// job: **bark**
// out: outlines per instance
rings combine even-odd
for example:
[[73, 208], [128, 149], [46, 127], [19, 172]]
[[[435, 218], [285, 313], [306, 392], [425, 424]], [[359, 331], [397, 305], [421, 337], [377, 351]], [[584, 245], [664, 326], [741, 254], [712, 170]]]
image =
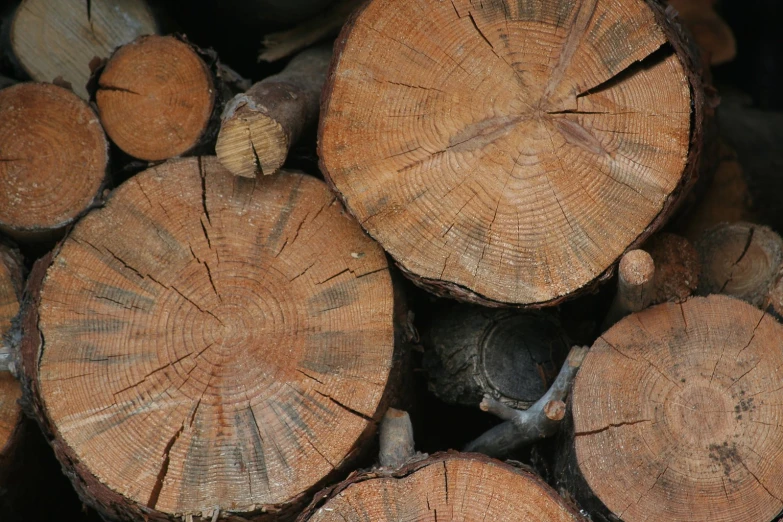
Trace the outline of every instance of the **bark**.
[[295, 57], [282, 72], [256, 83], [246, 92], [236, 95], [226, 106], [222, 115], [221, 128], [217, 138], [216, 153], [222, 164], [235, 175], [249, 177], [274, 174], [283, 166], [292, 145], [296, 143], [307, 128], [315, 124], [318, 118], [320, 95], [331, 56], [331, 46], [323, 46], [304, 51]]
[[246, 520], [286, 520], [294, 516], [314, 491], [344, 476], [371, 448], [377, 424], [394, 397], [399, 354], [395, 347], [395, 300], [385, 255], [344, 212], [321, 181], [303, 174], [286, 172], [254, 180], [233, 177], [212, 156], [171, 161], [143, 172], [119, 187], [105, 206], [82, 219], [56, 251], [39, 261], [33, 269], [24, 317], [22, 355], [26, 394], [65, 471], [82, 499], [109, 520]]
[[406, 520], [494, 520], [503, 521], [534, 520], [558, 522], [581, 522], [585, 520], [574, 507], [560, 497], [538, 477], [525, 468], [504, 463], [476, 454], [464, 454], [450, 452], [437, 454], [425, 460], [410, 463], [397, 470], [376, 469], [351, 475], [346, 481], [319, 493], [310, 505], [296, 520], [318, 522], [349, 520], [375, 522]]
[[657, 304], [670, 301], [682, 302], [695, 292], [700, 278], [701, 266], [698, 253], [693, 245], [684, 237], [670, 233], [660, 233], [655, 235], [643, 246], [650, 254], [654, 262], [655, 272], [652, 289], [651, 304]]
[[[709, 114], [698, 62], [672, 13], [655, 1], [628, 2], [626, 14], [603, 0], [558, 3], [559, 9], [541, 10], [507, 2], [397, 3], [375, 0], [353, 14], [337, 41], [333, 65], [324, 90], [319, 135], [321, 168], [348, 208], [414, 282], [435, 293], [485, 305], [535, 307], [552, 305], [587, 291], [609, 278], [623, 253], [639, 245], [667, 220], [698, 176], [704, 124]], [[550, 33], [549, 27], [567, 27], [550, 44], [560, 51], [557, 60], [544, 59], [550, 69], [538, 72], [537, 49], [526, 44], [533, 39], [531, 26]], [[664, 144], [653, 138], [634, 142], [638, 135], [675, 136]], [[600, 193], [592, 188], [606, 183], [622, 185]], [[671, 113], [673, 118], [649, 119], [646, 113]], [[448, 37], [439, 35], [442, 27], [454, 28]], [[441, 41], [454, 43], [438, 47], [427, 42]], [[575, 178], [583, 180], [581, 188], [571, 186]], [[596, 59], [603, 52], [612, 59]]]
[[95, 114], [88, 104], [66, 89], [51, 84], [33, 83], [21, 83], [0, 91], [0, 161], [0, 230], [21, 243], [42, 242], [50, 241], [62, 235], [63, 230], [98, 201], [106, 182], [108, 159], [108, 141]]
[[776, 449], [783, 434], [773, 430], [759, 436], [756, 428], [781, 415], [781, 391], [774, 373], [783, 360], [780, 340], [783, 328], [772, 316], [736, 299], [715, 295], [706, 298], [696, 297], [681, 303], [665, 303], [625, 317], [595, 342], [582, 365], [572, 391], [567, 429], [562, 432], [555, 470], [556, 483], [591, 513], [593, 520], [658, 520], [683, 521], [702, 520], [771, 521], [783, 508], [781, 457]]
[[50, 82], [59, 77], [71, 84], [75, 93], [83, 99], [88, 100], [87, 84], [91, 73], [89, 64], [96, 57], [107, 58], [116, 47], [127, 43], [142, 35], [158, 33], [158, 27], [152, 12], [145, 0], [104, 0], [75, 4], [68, 0], [22, 0], [4, 24], [4, 39], [13, 62], [35, 81]]
[[554, 380], [571, 346], [571, 342], [555, 316], [541, 312], [529, 313], [487, 309], [463, 305], [452, 305], [439, 310], [433, 318], [430, 329], [425, 335], [425, 367], [428, 372], [429, 390], [445, 402], [478, 407], [486, 394], [512, 407], [524, 409], [536, 402], [547, 390]]
[[109, 137], [122, 151], [135, 158], [146, 161], [159, 161], [180, 156], [201, 154], [213, 147], [219, 128], [220, 116], [225, 100], [230, 96], [223, 82], [223, 72], [214, 52], [204, 51], [178, 36], [153, 36], [140, 37], [116, 50], [105, 64], [95, 72], [93, 89], [99, 115]]

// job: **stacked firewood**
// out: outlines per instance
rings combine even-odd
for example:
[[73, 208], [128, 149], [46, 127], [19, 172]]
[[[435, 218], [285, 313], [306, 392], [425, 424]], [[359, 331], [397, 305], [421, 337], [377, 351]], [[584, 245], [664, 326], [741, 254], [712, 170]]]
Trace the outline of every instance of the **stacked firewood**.
[[240, 27], [264, 27], [263, 71], [234, 64], [176, 30], [176, 9], [139, 0], [59, 1], [24, 0], [7, 12], [7, 51], [0, 107], [0, 520], [25, 520], [40, 498], [24, 490], [30, 432], [42, 432], [89, 517], [128, 521], [627, 520], [772, 521], [783, 509], [783, 383], [783, 239], [754, 211], [738, 153], [720, 139], [709, 67], [733, 59], [736, 43], [711, 1], [605, 0], [373, 0], [225, 2]]

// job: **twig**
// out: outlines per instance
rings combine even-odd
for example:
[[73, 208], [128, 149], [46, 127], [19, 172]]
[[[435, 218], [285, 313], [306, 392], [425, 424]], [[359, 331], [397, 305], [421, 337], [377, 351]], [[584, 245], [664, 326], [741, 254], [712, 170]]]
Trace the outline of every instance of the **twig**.
[[465, 451], [478, 452], [494, 457], [503, 457], [521, 447], [552, 435], [556, 432], [565, 414], [565, 402], [575, 376], [589, 348], [585, 347], [573, 347], [553, 384], [547, 392], [527, 410], [518, 410], [511, 408], [486, 395], [480, 406], [482, 410], [492, 413], [506, 421], [489, 430], [466, 446]]

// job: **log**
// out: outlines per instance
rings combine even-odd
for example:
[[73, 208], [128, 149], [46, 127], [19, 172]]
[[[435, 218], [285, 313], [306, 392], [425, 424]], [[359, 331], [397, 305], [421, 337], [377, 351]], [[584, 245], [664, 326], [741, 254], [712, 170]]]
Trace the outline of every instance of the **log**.
[[21, 427], [23, 416], [18, 400], [21, 396], [21, 387], [12, 373], [16, 371], [16, 355], [12, 349], [12, 322], [19, 312], [23, 283], [23, 261], [19, 252], [10, 246], [0, 242], [0, 491], [7, 486], [7, 473], [13, 449], [18, 442], [18, 433]]
[[561, 425], [566, 411], [566, 400], [570, 392], [574, 378], [578, 371], [587, 352], [588, 347], [573, 347], [552, 386], [539, 400], [524, 411], [514, 409], [486, 395], [481, 404], [481, 409], [491, 413], [506, 421], [491, 429], [467, 445], [465, 451], [478, 452], [495, 457], [507, 457], [520, 448], [556, 434]]
[[605, 326], [610, 326], [626, 315], [646, 308], [652, 300], [655, 274], [655, 265], [653, 259], [649, 253], [643, 250], [636, 249], [628, 252], [623, 255], [618, 266], [617, 292], [605, 319]]
[[0, 231], [21, 242], [50, 240], [58, 235], [80, 215], [96, 202], [105, 183], [108, 160], [108, 142], [98, 119], [88, 104], [68, 90], [51, 84], [33, 83], [22, 83], [0, 90]]
[[713, 2], [709, 2], [689, 0], [668, 0], [669, 4], [677, 10], [680, 19], [692, 34], [706, 62], [714, 66], [730, 62], [735, 58], [737, 53], [735, 37], [730, 27], [714, 10]]
[[222, 94], [214, 66], [205, 62], [209, 57], [194, 46], [176, 36], [142, 36], [118, 49], [114, 52], [97, 78], [97, 90], [95, 94], [99, 115], [108, 135], [117, 146], [129, 155], [141, 160], [156, 161], [198, 152], [215, 139], [218, 128]]
[[35, 81], [50, 82], [59, 77], [71, 84], [75, 93], [83, 99], [88, 100], [87, 84], [91, 74], [90, 63], [95, 57], [106, 58], [117, 47], [133, 40], [140, 35], [158, 33], [158, 27], [152, 12], [145, 0], [95, 0], [76, 4], [70, 0], [22, 0], [8, 23], [9, 49], [18, 65]]
[[318, 117], [320, 96], [331, 56], [331, 46], [323, 46], [310, 49], [299, 54], [278, 74], [268, 77], [252, 86], [247, 92], [236, 95], [226, 106], [221, 118], [221, 125], [216, 144], [216, 153], [223, 166], [236, 175], [247, 177], [275, 174], [283, 165], [292, 145], [296, 143], [306, 129], [316, 123]]
[[273, 62], [285, 58], [298, 52], [305, 48], [331, 36], [335, 36], [344, 24], [352, 12], [362, 4], [363, 0], [335, 0], [325, 11], [303, 21], [290, 29], [265, 35], [262, 44], [262, 49], [258, 57], [258, 61]]
[[528, 470], [479, 455], [450, 452], [437, 454], [428, 459], [412, 463], [391, 472], [382, 469], [353, 475], [348, 480], [320, 493], [296, 522], [366, 521], [377, 522], [407, 520], [491, 520], [500, 521], [581, 522], [586, 521], [574, 507], [567, 503], [539, 478]]
[[389, 468], [398, 469], [415, 455], [415, 447], [412, 423], [407, 412], [393, 408], [388, 408], [379, 427], [379, 466]]
[[554, 380], [572, 344], [557, 318], [551, 314], [539, 312], [520, 312], [456, 304], [439, 309], [432, 318], [429, 329], [424, 333], [425, 354], [424, 364], [428, 374], [428, 389], [444, 402], [476, 407], [488, 395], [514, 408], [526, 409], [544, 395]]
[[384, 252], [349, 218], [321, 180], [299, 173], [286, 172], [253, 180], [233, 176], [213, 157], [171, 160], [133, 177], [116, 190], [105, 206], [82, 219], [54, 254], [37, 262], [31, 275], [22, 349], [26, 393], [58, 457], [83, 500], [107, 519], [173, 521], [182, 519], [205, 520], [236, 516], [238, 520], [286, 520], [300, 510], [313, 492], [347, 473], [372, 441], [376, 427], [396, 389], [389, 378], [394, 364], [393, 289]]
[[641, 243], [667, 219], [693, 181], [699, 161], [705, 105], [699, 70], [677, 26], [657, 2], [641, 0], [548, 0], [538, 3], [490, 2], [373, 0], [348, 21], [335, 47], [335, 58], [325, 86], [319, 128], [319, 155], [323, 173], [358, 220], [414, 282], [435, 293], [488, 305], [547, 306], [587, 291], [609, 277], [623, 253]]
[[755, 217], [754, 207], [742, 164], [738, 161], [736, 152], [726, 144], [722, 144], [720, 148], [720, 157], [718, 165], [706, 189], [703, 197], [691, 212], [687, 215], [686, 219], [680, 228], [682, 234], [690, 240], [695, 241], [707, 230], [723, 222], [754, 221]]
[[770, 294], [780, 275], [783, 262], [783, 239], [768, 227], [746, 222], [721, 224], [707, 231], [695, 244], [702, 264], [702, 276], [699, 282], [697, 293], [703, 295], [721, 293], [742, 299], [758, 307], [766, 307]]
[[650, 304], [657, 304], [669, 301], [683, 301], [693, 294], [697, 288], [701, 271], [701, 265], [698, 253], [693, 245], [686, 238], [672, 233], [665, 232], [656, 234], [643, 246], [652, 258], [655, 268], [655, 273], [651, 293]]
[[567, 489], [595, 520], [620, 520], [631, 522], [643, 520], [769, 522], [783, 510], [783, 455], [779, 450], [783, 441], [777, 420], [783, 413], [783, 392], [777, 372], [783, 361], [783, 327], [771, 316], [743, 302], [726, 296], [715, 295], [655, 306], [625, 318], [598, 339], [589, 352], [577, 376], [571, 398], [573, 430], [566, 448], [557, 455], [571, 464], [556, 467], [559, 487]]

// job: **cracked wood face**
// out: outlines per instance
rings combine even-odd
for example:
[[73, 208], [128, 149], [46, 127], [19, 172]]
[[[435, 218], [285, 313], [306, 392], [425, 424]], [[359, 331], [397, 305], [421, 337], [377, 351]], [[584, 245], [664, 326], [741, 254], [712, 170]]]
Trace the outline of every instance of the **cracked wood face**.
[[741, 301], [716, 295], [705, 298], [693, 298], [681, 304], [666, 303], [626, 317], [597, 340], [588, 354], [577, 377], [572, 397], [576, 455], [580, 470], [595, 495], [617, 516], [627, 522], [646, 520], [732, 522], [772, 520], [783, 508], [783, 433], [779, 420], [783, 414], [783, 397], [778, 370], [783, 364], [783, 328], [773, 317]]
[[170, 161], [134, 177], [120, 187], [105, 206], [80, 221], [52, 263], [42, 287], [39, 326], [44, 340], [38, 374], [44, 407], [59, 436], [91, 473], [109, 488], [135, 502], [173, 517], [189, 513], [236, 512], [284, 508], [338, 469], [374, 429], [393, 359], [392, 286], [384, 253], [344, 211], [322, 181], [302, 174], [284, 172], [256, 180], [234, 177], [212, 157]]
[[300, 517], [299, 522], [334, 522], [431, 521], [453, 521], [477, 522], [487, 520], [502, 522], [535, 521], [540, 522], [575, 522], [584, 520], [550, 488], [534, 475], [496, 460], [474, 454], [461, 454], [451, 453], [432, 458], [391, 474], [370, 474], [349, 480], [337, 487], [328, 501]]
[[95, 57], [107, 58], [115, 48], [128, 42], [141, 35], [157, 33], [157, 27], [152, 13], [144, 0], [88, 0], [81, 2], [70, 0], [23, 0], [14, 15], [10, 32], [11, 47], [15, 56], [28, 74], [37, 81], [51, 81], [58, 76], [71, 83], [75, 93], [84, 100], [89, 99], [86, 87], [91, 73], [90, 64]]
[[720, 224], [704, 233], [695, 246], [698, 252], [702, 266], [702, 275], [697, 290], [700, 295], [720, 293], [743, 299], [759, 307], [765, 306], [769, 295], [780, 276], [783, 263], [783, 241], [779, 235], [768, 227], [745, 222]]
[[341, 50], [325, 90], [320, 132], [320, 155], [324, 172], [340, 192], [348, 208], [413, 279], [432, 289], [483, 302], [534, 305], [559, 301], [598, 279], [640, 235], [647, 234], [683, 178], [689, 152], [691, 93], [687, 76], [650, 7], [642, 0], [551, 0], [491, 1], [374, 0], [350, 23], [339, 41]]
[[90, 107], [70, 91], [50, 84], [22, 83], [0, 91], [0, 228], [12, 235], [19, 233], [54, 230], [69, 224], [93, 202], [104, 180], [108, 159], [108, 143], [97, 117]]
[[216, 102], [216, 89], [210, 69], [190, 45], [173, 36], [144, 36], [116, 50], [99, 77], [96, 98], [99, 115], [109, 137], [126, 153], [136, 158], [151, 161], [162, 160], [182, 155], [197, 145], [207, 130]]

